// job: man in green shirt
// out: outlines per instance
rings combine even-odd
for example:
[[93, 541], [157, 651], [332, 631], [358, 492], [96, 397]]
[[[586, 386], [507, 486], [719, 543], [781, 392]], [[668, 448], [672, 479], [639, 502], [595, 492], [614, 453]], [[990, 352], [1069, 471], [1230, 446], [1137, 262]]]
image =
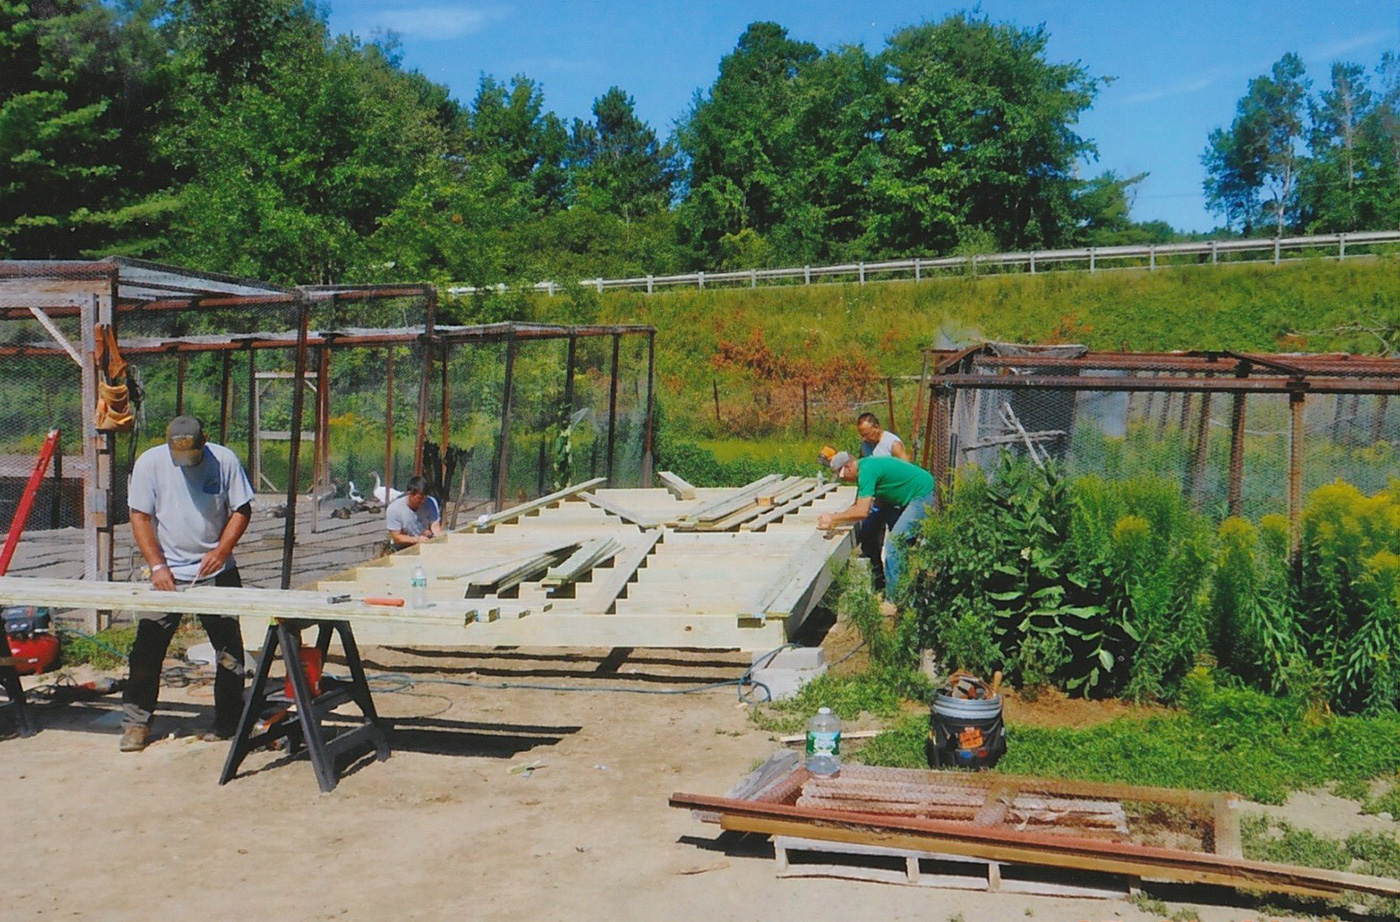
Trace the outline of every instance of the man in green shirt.
[[843, 451], [832, 457], [829, 464], [839, 479], [857, 482], [857, 497], [854, 503], [844, 511], [819, 516], [818, 527], [825, 529], [839, 524], [861, 522], [869, 513], [872, 502], [903, 507], [903, 511], [885, 539], [883, 550], [887, 595], [892, 598], [898, 592], [904, 547], [908, 534], [936, 505], [935, 481], [930, 473], [907, 461], [892, 457], [870, 457], [858, 459]]

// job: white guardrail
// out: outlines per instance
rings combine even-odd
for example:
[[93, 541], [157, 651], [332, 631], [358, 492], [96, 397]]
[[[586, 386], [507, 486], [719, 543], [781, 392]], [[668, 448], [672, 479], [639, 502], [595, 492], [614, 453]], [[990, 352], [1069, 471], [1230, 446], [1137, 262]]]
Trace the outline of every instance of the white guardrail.
[[[782, 280], [800, 280], [803, 285], [833, 277], [849, 277], [863, 284], [872, 276], [910, 275], [917, 282], [926, 274], [953, 270], [975, 273], [982, 268], [1022, 268], [1033, 274], [1042, 268], [1065, 263], [1084, 263], [1086, 272], [1128, 268], [1158, 269], [1160, 259], [1185, 256], [1207, 257], [1215, 265], [1223, 254], [1264, 253], [1277, 265], [1284, 260], [1284, 252], [1306, 249], [1336, 249], [1336, 259], [1346, 259], [1348, 246], [1355, 247], [1400, 242], [1400, 231], [1368, 231], [1306, 236], [1198, 241], [1164, 244], [1111, 246], [849, 263], [834, 265], [710, 272], [611, 279], [579, 279], [578, 286], [602, 291], [617, 289], [643, 289], [649, 294], [662, 287], [746, 284], [751, 287]], [[454, 296], [507, 290], [506, 284], [485, 287], [451, 286], [447, 291]], [[528, 286], [535, 291], [553, 295], [565, 287], [556, 282], [544, 281]], [[1141, 265], [1121, 265], [1125, 261], [1138, 261]]]

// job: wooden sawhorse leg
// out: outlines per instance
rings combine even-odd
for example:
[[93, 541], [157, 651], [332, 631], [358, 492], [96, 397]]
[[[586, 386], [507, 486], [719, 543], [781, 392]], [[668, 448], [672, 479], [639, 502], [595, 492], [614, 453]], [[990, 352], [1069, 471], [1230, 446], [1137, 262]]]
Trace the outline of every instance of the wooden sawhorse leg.
[[[38, 733], [38, 726], [30, 711], [19, 674], [13, 665], [0, 665], [0, 684], [7, 694], [14, 712], [16, 729], [20, 737], [30, 737]], [[0, 643], [4, 642], [4, 632], [0, 627]]]
[[[304, 743], [322, 792], [332, 791], [338, 782], [337, 759], [348, 752], [367, 747], [374, 749], [380, 762], [390, 757], [390, 749], [375, 708], [349, 621], [303, 621], [277, 619], [269, 626], [251, 689], [219, 781], [221, 785], [232, 779], [247, 754], [286, 737], [292, 753]], [[325, 655], [333, 635], [339, 635], [350, 673], [349, 683], [323, 678], [321, 694], [315, 696], [300, 659], [301, 629], [310, 622], [318, 626], [317, 646]], [[268, 681], [271, 663], [281, 654], [293, 688], [293, 700], [285, 708], [264, 719], [270, 700]], [[363, 721], [328, 738], [322, 722], [330, 711], [349, 700], [360, 708]]]

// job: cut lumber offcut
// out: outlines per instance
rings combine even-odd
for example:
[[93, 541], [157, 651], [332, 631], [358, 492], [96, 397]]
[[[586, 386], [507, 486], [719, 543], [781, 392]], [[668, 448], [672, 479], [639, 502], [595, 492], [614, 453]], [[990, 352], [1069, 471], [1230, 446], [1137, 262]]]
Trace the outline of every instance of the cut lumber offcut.
[[587, 614], [607, 614], [645, 559], [666, 534], [665, 528], [642, 534], [627, 548], [616, 557], [614, 566], [605, 578], [596, 582], [593, 590], [581, 602], [582, 611]]
[[573, 544], [557, 550], [540, 554], [514, 566], [484, 573], [470, 579], [468, 593], [475, 597], [482, 595], [498, 594], [545, 572], [573, 551], [579, 545]]
[[546, 586], [560, 586], [577, 581], [592, 570], [599, 563], [610, 560], [622, 549], [623, 545], [612, 538], [603, 537], [587, 540], [575, 552], [562, 562], [549, 568], [540, 582]]
[[696, 514], [696, 519], [702, 523], [715, 523], [751, 507], [757, 508], [757, 497], [761, 494], [771, 494], [799, 479], [794, 477], [777, 479], [777, 475], [769, 475], [774, 477], [775, 481], [747, 487], [726, 501]]
[[592, 492], [582, 492], [580, 497], [596, 508], [622, 519], [623, 521], [643, 527], [654, 527], [662, 523], [658, 520], [639, 514], [607, 499], [603, 498]]
[[480, 531], [490, 529], [498, 525], [513, 521], [523, 516], [567, 499], [605, 483], [607, 478], [599, 477], [563, 489], [531, 501], [510, 508], [478, 520], [470, 525], [470, 529]]
[[496, 574], [506, 574], [516, 567], [536, 559], [545, 554], [552, 556], [562, 551], [571, 551], [579, 545], [575, 543], [561, 544], [550, 547], [536, 548], [526, 552], [495, 560], [464, 570], [438, 574], [435, 578], [442, 581], [454, 581], [469, 580], [473, 583], [490, 584], [497, 578]]
[[713, 521], [754, 502], [754, 496], [770, 484], [782, 479], [778, 474], [770, 474], [741, 488], [735, 492], [719, 498], [681, 517], [677, 522], [694, 523]]
[[696, 488], [674, 473], [669, 471], [656, 472], [656, 478], [660, 481], [661, 485], [678, 499], [684, 501], [695, 500], [698, 496]]
[[819, 486], [807, 492], [801, 493], [757, 517], [740, 525], [740, 530], [752, 531], [760, 529], [803, 507], [811, 504], [837, 489], [841, 485], [834, 483]]

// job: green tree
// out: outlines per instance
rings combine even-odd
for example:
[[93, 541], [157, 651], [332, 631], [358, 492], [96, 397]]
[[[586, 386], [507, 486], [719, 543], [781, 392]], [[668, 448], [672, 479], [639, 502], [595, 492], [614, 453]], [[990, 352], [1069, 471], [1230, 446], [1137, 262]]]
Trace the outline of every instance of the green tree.
[[876, 179], [875, 223], [884, 253], [949, 251], [969, 227], [991, 233], [1002, 249], [1056, 245], [1071, 229], [1075, 163], [1095, 153], [1093, 145], [1072, 129], [1081, 113], [1090, 106], [1100, 84], [1079, 63], [1055, 64], [1044, 59], [1048, 35], [1043, 28], [1025, 29], [957, 13], [937, 23], [925, 23], [896, 32], [881, 55], [891, 86], [891, 109], [884, 135], [890, 169]]
[[1299, 178], [1299, 201], [1309, 228], [1322, 231], [1346, 231], [1361, 227], [1362, 216], [1369, 210], [1368, 166], [1363, 141], [1363, 127], [1374, 106], [1374, 97], [1367, 85], [1364, 69], [1358, 64], [1334, 63], [1331, 70], [1331, 85], [1315, 100], [1309, 100], [1310, 127], [1308, 145], [1311, 157], [1303, 162]]
[[1296, 54], [1288, 53], [1272, 66], [1270, 73], [1251, 79], [1246, 95], [1237, 102], [1237, 114], [1229, 129], [1212, 130], [1202, 161], [1207, 173], [1204, 188], [1208, 207], [1247, 234], [1266, 221], [1275, 224], [1275, 233], [1281, 235], [1290, 223], [1296, 223], [1298, 176], [1302, 158], [1300, 148], [1304, 135], [1304, 113], [1309, 85], [1303, 63]]
[[734, 51], [720, 60], [719, 75], [707, 95], [697, 94], [689, 113], [678, 128], [678, 144], [688, 160], [687, 193], [678, 215], [682, 240], [703, 266], [718, 263], [725, 239], [746, 231], [765, 236], [781, 221], [795, 145], [791, 114], [794, 83], [800, 68], [819, 57], [817, 46], [792, 40], [782, 26], [771, 22], [754, 22], [741, 35]]
[[108, 5], [92, 0], [0, 1], [0, 137], [0, 254], [23, 258], [70, 258], [110, 252], [142, 253], [154, 248], [170, 205], [162, 191], [166, 169], [151, 147], [164, 90], [164, 44], [152, 25], [158, 4], [133, 0]]
[[[399, 69], [393, 46], [363, 45], [348, 37], [331, 38], [320, 14], [295, 0], [262, 0], [265, 15], [254, 18], [259, 37], [256, 48], [226, 40], [227, 23], [204, 19], [218, 4], [206, 3], [181, 25], [178, 64], [185, 76], [177, 101], [180, 120], [169, 146], [178, 165], [190, 178], [182, 192], [180, 257], [190, 264], [280, 281], [313, 282], [351, 281], [383, 273], [372, 261], [368, 241], [404, 198], [424, 186], [425, 175], [444, 156], [452, 112], [445, 90]], [[219, 75], [247, 79], [231, 86]]]
[[666, 209], [670, 204], [676, 173], [674, 144], [659, 142], [653, 129], [635, 115], [633, 99], [617, 87], [612, 87], [592, 106], [593, 118], [591, 122], [576, 120], [572, 131], [568, 166], [571, 204], [586, 206], [596, 211], [618, 216], [625, 222]]
[[568, 131], [555, 114], [544, 109], [542, 89], [525, 75], [517, 75], [506, 85], [488, 76], [483, 76], [468, 115], [465, 148], [466, 155], [475, 162], [499, 165], [508, 179], [521, 187], [521, 197], [535, 214], [548, 214], [564, 207], [567, 178], [565, 162], [568, 151]]

